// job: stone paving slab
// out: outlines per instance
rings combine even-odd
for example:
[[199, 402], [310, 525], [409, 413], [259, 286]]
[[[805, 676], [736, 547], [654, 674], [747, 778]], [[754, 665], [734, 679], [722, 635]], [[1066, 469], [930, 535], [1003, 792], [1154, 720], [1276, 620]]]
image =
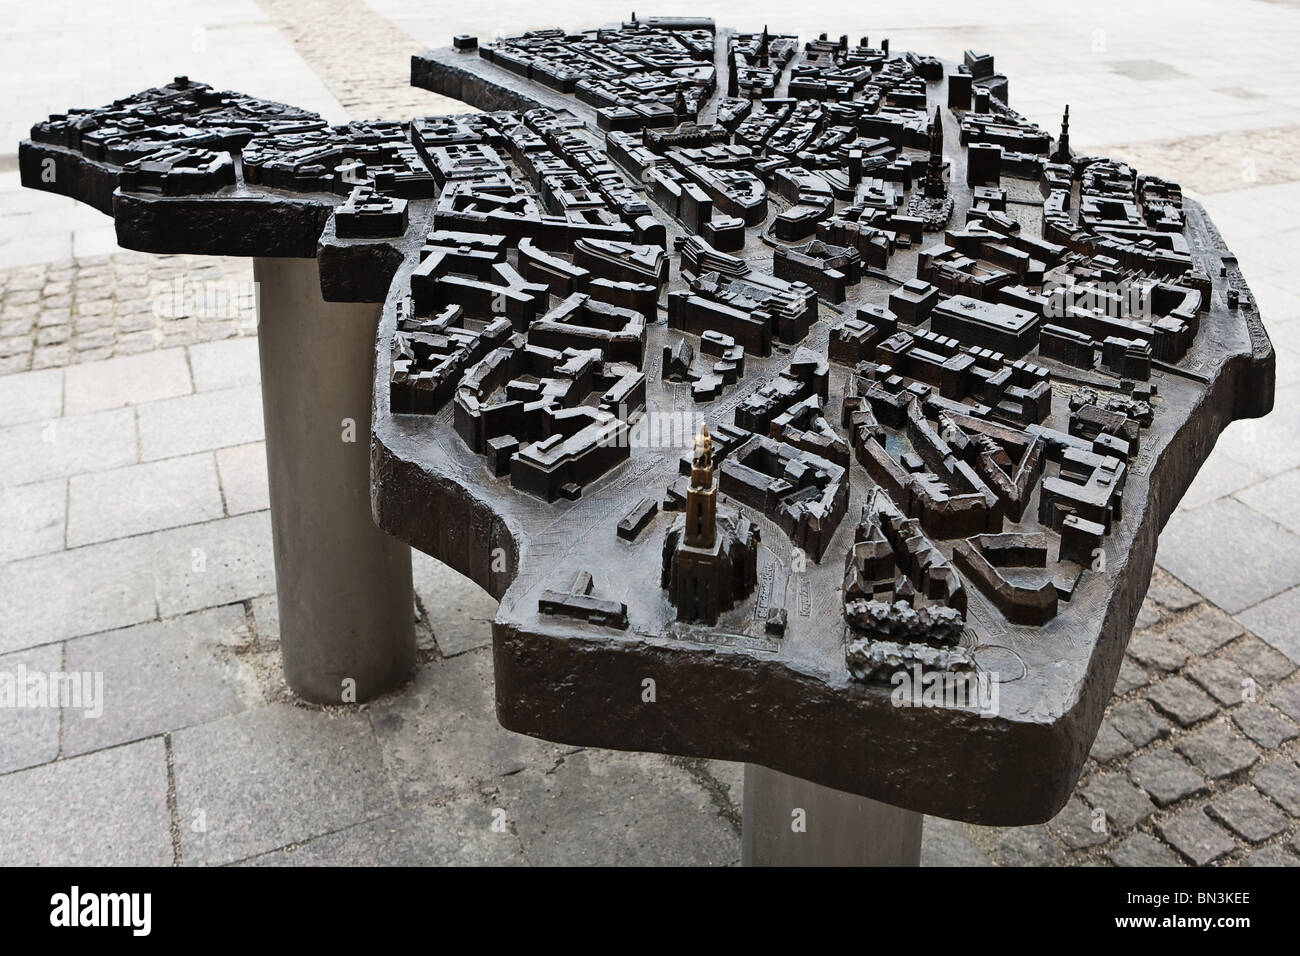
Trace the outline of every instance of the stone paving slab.
[[[60, 711], [58, 706], [18, 706], [18, 700], [0, 708], [0, 774], [48, 763], [59, 755], [60, 741]], [[0, 656], [0, 681], [12, 680], [16, 683], [33, 674], [46, 675], [61, 670], [63, 651], [61, 644]], [[22, 704], [36, 703], [27, 697]]]
[[497, 602], [466, 578], [440, 562], [414, 550], [412, 556], [413, 582], [418, 599], [430, 626], [442, 657], [453, 657], [475, 648], [490, 646], [491, 641], [491, 623], [497, 612]]
[[166, 758], [161, 737], [0, 776], [0, 805], [7, 809], [0, 816], [0, 841], [6, 860], [70, 866], [109, 866], [170, 865], [173, 861]]
[[132, 409], [117, 409], [86, 415], [70, 416], [0, 428], [0, 446], [6, 450], [0, 458], [0, 487], [27, 483], [132, 464], [138, 460], [135, 415]]
[[470, 790], [531, 767], [554, 765], [569, 748], [506, 731], [495, 719], [490, 651], [478, 649], [444, 660], [424, 664], [404, 693], [372, 703], [371, 710], [375, 733], [382, 749], [384, 764], [394, 779], [402, 801], [409, 803], [448, 798], [454, 793]]
[[[1231, 499], [1222, 499], [1198, 509], [1176, 513], [1161, 533], [1156, 562], [1229, 613], [1236, 613], [1300, 583], [1300, 538], [1247, 506]], [[1225, 553], [1233, 556], [1231, 561], [1224, 561]], [[1300, 455], [1300, 441], [1295, 447]]]
[[234, 388], [202, 393], [152, 403], [138, 407], [141, 457], [145, 462], [207, 450], [262, 441], [264, 437], [260, 385], [246, 385]]
[[1300, 588], [1293, 588], [1259, 603], [1238, 615], [1241, 622], [1279, 651], [1285, 654], [1293, 661], [1300, 663]]
[[962, 824], [947, 819], [927, 816], [923, 822], [922, 845], [920, 865], [924, 867], [988, 867], [993, 865], [985, 853], [978, 848], [968, 837]]
[[260, 369], [257, 338], [252, 336], [237, 338], [228, 338], [210, 342], [202, 342], [188, 347], [189, 362], [192, 370], [195, 391], [202, 392], [260, 383]]
[[[520, 837], [526, 857], [536, 865], [732, 865], [739, 861], [735, 832], [713, 804], [707, 791], [687, 777], [663, 773], [664, 756], [596, 750], [583, 750], [562, 756], [552, 768], [535, 764], [498, 780], [496, 802]], [[676, 826], [662, 826], [664, 820], [677, 821]]]
[[148, 541], [160, 615], [169, 617], [274, 592], [274, 565], [269, 512], [259, 512], [157, 533], [138, 540]]
[[444, 805], [408, 808], [307, 841], [299, 845], [265, 854], [246, 861], [248, 865], [265, 866], [516, 866], [527, 864], [518, 836], [507, 826], [500, 826], [484, 796], [469, 793]]
[[1278, 387], [1275, 393], [1274, 411], [1262, 419], [1235, 422], [1222, 432], [1215, 447], [1221, 448], [1223, 454], [1265, 476], [1273, 476], [1300, 467], [1300, 383]]
[[0, 489], [0, 526], [3, 530], [0, 540], [0, 563], [60, 550], [64, 546], [67, 505], [67, 481], [60, 478], [41, 482]]
[[1287, 472], [1238, 490], [1234, 497], [1296, 534], [1300, 534], [1300, 469]]
[[0, 593], [6, 596], [0, 603], [0, 653], [35, 646], [151, 620], [158, 616], [154, 589], [154, 568], [146, 537], [95, 544], [75, 551], [61, 551], [0, 565]]
[[227, 515], [236, 515], [269, 508], [269, 492], [264, 441], [248, 444], [219, 449], [215, 454], [220, 477], [221, 494]]
[[70, 366], [64, 374], [64, 414], [74, 415], [133, 405], [190, 394], [194, 390], [185, 348], [171, 348]]
[[74, 710], [66, 712], [62, 739], [64, 756], [84, 753], [214, 720], [246, 709], [262, 701], [254, 670], [238, 653], [250, 640], [243, 606], [238, 604], [159, 622], [154, 622], [68, 641], [65, 668], [69, 673], [95, 673], [103, 675], [102, 715], [96, 718]]
[[366, 714], [330, 712], [275, 704], [179, 731], [172, 735], [173, 762], [183, 864], [223, 864], [246, 859], [383, 815], [396, 807], [395, 796], [382, 765], [376, 740]]
[[73, 476], [69, 481], [67, 500], [67, 546], [73, 547], [216, 519], [224, 516], [222, 493], [213, 456], [209, 451], [197, 454]]
[[0, 427], [29, 422], [53, 419], [62, 414], [64, 369], [47, 369], [34, 372], [0, 376]]

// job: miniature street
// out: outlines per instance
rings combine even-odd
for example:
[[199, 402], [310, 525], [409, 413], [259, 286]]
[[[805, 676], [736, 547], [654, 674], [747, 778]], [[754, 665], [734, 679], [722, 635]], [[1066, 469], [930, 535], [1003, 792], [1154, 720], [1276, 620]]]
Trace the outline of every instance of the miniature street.
[[[103, 678], [97, 706], [0, 706], [0, 830], [8, 862], [151, 864], [738, 864], [742, 764], [557, 745], [503, 730], [494, 713], [491, 623], [498, 605], [474, 584], [420, 552], [413, 554], [418, 671], [408, 686], [357, 707], [317, 707], [292, 696], [281, 669], [251, 262], [238, 259], [146, 255], [117, 249], [112, 219], [63, 197], [20, 189], [15, 149], [32, 124], [71, 105], [95, 106], [180, 76], [317, 111], [329, 121], [455, 114], [469, 107], [408, 85], [410, 56], [465, 34], [505, 37], [548, 19], [533, 6], [507, 5], [490, 25], [409, 0], [307, 4], [302, 0], [197, 5], [129, 34], [109, 9], [82, 23], [85, 58], [71, 55], [59, 2], [31, 8], [0, 42], [21, 74], [0, 106], [0, 539], [0, 674], [89, 673]], [[1178, 190], [1202, 206], [1240, 262], [1276, 352], [1276, 411], [1228, 426], [1161, 536], [1154, 573], [1097, 739], [1067, 806], [1047, 824], [1001, 829], [926, 817], [922, 865], [1300, 865], [1300, 433], [1300, 302], [1287, 268], [1300, 234], [1300, 79], [1290, 61], [1300, 13], [1288, 6], [1253, 2], [1228, 14], [1208, 3], [1175, 18], [1108, 2], [1075, 22], [1034, 29], [1028, 3], [992, 3], [978, 26], [937, 4], [909, 8], [910, 23], [859, 24], [847, 9], [818, 9], [819, 23], [779, 22], [778, 11], [728, 3], [698, 12], [755, 32], [770, 15], [772, 35], [846, 29], [960, 63], [963, 49], [988, 50], [1011, 81], [1016, 112], [1056, 135], [1064, 101], [1075, 152], [1129, 162], [1148, 175], [1149, 211]], [[581, 374], [607, 394], [645, 393], [646, 324], [638, 301], [592, 300], [538, 320], [506, 313], [531, 336], [528, 354], [505, 320], [459, 338], [482, 364], [478, 399], [457, 392], [454, 438], [437, 446], [475, 451], [533, 496], [575, 499], [608, 465], [561, 486], [548, 456], [565, 448], [486, 432], [496, 389], [513, 401], [554, 387], [559, 348], [596, 335], [607, 360], [586, 359]], [[681, 511], [655, 564], [683, 619], [713, 622], [755, 587], [758, 529], [735, 511], [714, 518], [714, 465], [744, 440], [770, 457], [788, 446], [729, 427], [700, 435], [682, 463]], [[801, 347], [781, 361], [735, 308], [733, 336], [708, 331], [699, 356], [661, 334], [664, 372], [708, 402], [748, 373], [747, 392], [778, 371], [781, 384], [735, 399], [737, 425], [766, 436], [778, 392], [797, 402], [783, 418], [792, 440], [814, 443], [827, 390], [826, 361]], [[459, 324], [421, 298], [469, 287], [451, 261], [480, 254], [450, 237], [411, 274], [407, 303], [387, 319], [393, 344], [391, 409], [409, 424], [375, 426], [386, 454], [430, 405], [409, 340]], [[502, 613], [526, 631], [540, 610], [627, 628], [628, 605], [599, 600], [586, 570], [544, 560], [547, 588], [528, 614]], [[684, 247], [696, 293], [743, 263], [719, 250], [744, 244], [744, 207], [718, 208]], [[560, 283], [588, 269], [617, 297], [637, 293], [599, 238], [577, 239], [575, 266], [521, 242], [527, 280]], [[1075, 579], [1042, 586], [1051, 604], [998, 603], [1008, 620], [1037, 626], [1068, 612], [1069, 595], [1118, 498], [1091, 522], [1075, 519]], [[940, 304], [930, 327], [954, 335], [1007, 323], [988, 344], [1015, 357], [1023, 313], [1002, 304], [979, 319]], [[946, 220], [942, 127], [935, 112], [923, 191], [903, 218]], [[1018, 379], [996, 411], [1021, 425], [1045, 421], [1051, 393], [1017, 362]], [[917, 411], [864, 380], [853, 413], [879, 431], [871, 411], [893, 408], [922, 439], [932, 433]], [[1130, 378], [1150, 376], [1149, 346], [1108, 338], [1102, 365]], [[705, 329], [708, 297], [669, 292], [668, 329]], [[339, 226], [367, 230], [397, 211], [357, 189]], [[813, 244], [778, 263], [778, 275], [817, 277], [818, 259], [847, 250]], [[798, 343], [810, 320], [786, 284], [780, 339]], [[895, 472], [883, 438], [855, 451], [882, 486]], [[897, 544], [902, 514], [871, 527], [864, 516], [854, 541]], [[544, 114], [491, 135], [566, 139]], [[960, 208], [982, 201], [992, 223], [1007, 193], [981, 188], [973, 171]], [[630, 489], [617, 535], [633, 541], [650, 518]], [[1074, 332], [1047, 325], [1040, 353], [1069, 363]], [[968, 578], [987, 565], [985, 587], [996, 600], [1001, 575], [969, 549], [952, 559]], [[937, 635], [967, 606], [948, 592], [949, 607], [917, 603]], [[853, 365], [876, 330], [849, 322], [838, 340]], [[1222, 62], [1211, 47], [1242, 35], [1254, 53], [1248, 66]], [[572, 29], [625, 18], [627, 10], [593, 2]], [[807, 182], [787, 177], [799, 204], [775, 224], [798, 235]], [[748, 470], [725, 463], [722, 488], [744, 503]], [[632, 270], [658, 294], [668, 270], [651, 256]], [[833, 615], [875, 614], [876, 601], [850, 601], [848, 578]], [[834, 480], [815, 489], [841, 519], [849, 496]], [[468, 141], [484, 127], [450, 124], [417, 133]], [[767, 67], [768, 31], [743, 41], [751, 61]], [[139, 55], [98, 61], [92, 49], [118, 40]], [[906, 263], [939, 283], [955, 274], [923, 258]], [[916, 281], [889, 303], [901, 313], [927, 287]], [[688, 188], [657, 172], [655, 200]], [[712, 189], [685, 149], [673, 162]], [[785, 635], [786, 615], [766, 612], [767, 634]], [[1139, 384], [1128, 408], [1144, 408], [1154, 389]], [[618, 420], [581, 404], [594, 429]], [[819, 561], [827, 538], [798, 539]], [[845, 471], [808, 451], [822, 476]], [[1160, 318], [1160, 334], [1184, 336], [1176, 320]], [[947, 534], [945, 510], [924, 521]], [[843, 287], [817, 290], [842, 303]]]

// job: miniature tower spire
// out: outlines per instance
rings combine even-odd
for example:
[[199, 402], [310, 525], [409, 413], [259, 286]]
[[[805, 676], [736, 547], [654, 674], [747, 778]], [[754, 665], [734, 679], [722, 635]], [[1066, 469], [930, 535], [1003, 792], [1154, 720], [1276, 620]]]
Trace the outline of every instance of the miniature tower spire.
[[943, 136], [940, 109], [937, 105], [929, 132], [929, 142], [930, 152], [923, 184], [924, 196], [931, 198], [944, 198], [947, 194], [947, 188], [943, 178]]
[[1056, 150], [1049, 159], [1053, 162], [1070, 162], [1069, 133], [1069, 107], [1066, 103], [1063, 113], [1061, 131]]
[[735, 48], [731, 48], [728, 52], [728, 82], [727, 97], [735, 97], [738, 95], [738, 71]]
[[702, 422], [694, 443], [694, 452], [685, 511], [686, 516], [684, 542], [687, 546], [709, 550], [714, 547], [716, 536], [716, 492], [714, 481], [712, 453], [713, 443], [706, 424]]
[[680, 123], [687, 118], [689, 110], [682, 83], [678, 82], [674, 99], [674, 118], [676, 122]]
[[769, 35], [767, 25], [765, 24], [761, 35], [759, 49], [759, 65], [765, 67], [769, 66]]

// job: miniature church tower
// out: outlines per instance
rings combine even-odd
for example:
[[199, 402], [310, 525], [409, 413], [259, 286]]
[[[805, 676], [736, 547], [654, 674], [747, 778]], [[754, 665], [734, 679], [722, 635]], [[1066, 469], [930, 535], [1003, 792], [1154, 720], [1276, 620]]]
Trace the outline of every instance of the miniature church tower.
[[751, 520], [737, 513], [719, 514], [714, 476], [713, 443], [706, 426], [702, 425], [694, 443], [690, 475], [683, 515], [670, 528], [664, 540], [661, 586], [668, 591], [679, 621], [716, 624], [719, 616], [753, 592], [757, 579], [758, 528]]
[[1054, 163], [1070, 163], [1069, 128], [1069, 108], [1068, 103], [1064, 109], [1062, 120], [1061, 131], [1056, 150], [1050, 155], [1050, 161]]
[[930, 153], [923, 183], [923, 191], [926, 198], [941, 199], [947, 196], [947, 187], [944, 181], [943, 136], [940, 108], [936, 107], [935, 114], [929, 130], [929, 143]]
[[712, 452], [713, 444], [706, 425], [702, 423], [694, 444], [694, 455], [686, 501], [684, 539], [686, 546], [708, 550], [713, 550], [716, 537], [716, 491], [714, 484]]

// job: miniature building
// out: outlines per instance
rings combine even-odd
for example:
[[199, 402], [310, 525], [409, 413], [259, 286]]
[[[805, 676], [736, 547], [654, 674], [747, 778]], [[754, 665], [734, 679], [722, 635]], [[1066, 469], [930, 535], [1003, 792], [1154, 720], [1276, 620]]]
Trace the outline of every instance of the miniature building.
[[719, 515], [713, 465], [713, 441], [703, 424], [696, 439], [684, 513], [665, 536], [661, 581], [677, 611], [677, 620], [715, 625], [721, 613], [730, 609], [753, 591], [757, 578], [757, 547], [760, 533], [754, 523], [738, 513]]

